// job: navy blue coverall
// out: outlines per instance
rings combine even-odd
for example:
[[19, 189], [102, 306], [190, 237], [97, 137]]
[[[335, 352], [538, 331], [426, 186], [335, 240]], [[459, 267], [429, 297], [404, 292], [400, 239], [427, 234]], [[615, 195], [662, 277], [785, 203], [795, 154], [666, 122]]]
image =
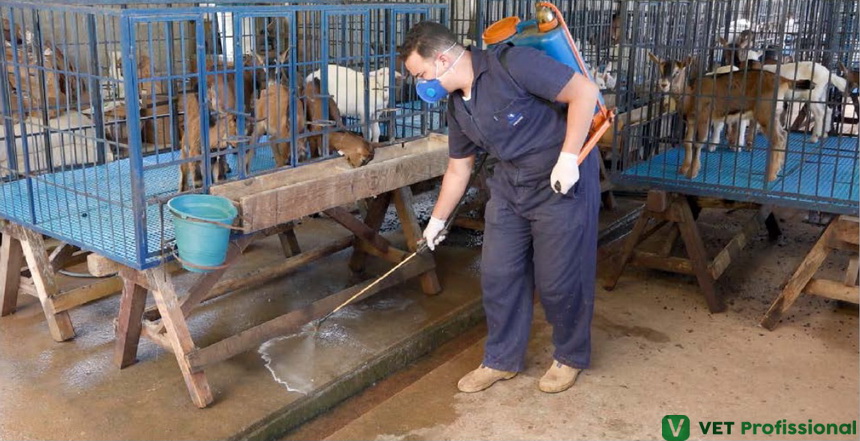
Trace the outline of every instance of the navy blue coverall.
[[485, 226], [481, 268], [481, 281], [488, 331], [483, 365], [505, 371], [522, 371], [533, 314], [533, 291], [538, 290], [548, 322], [552, 325], [555, 360], [575, 368], [587, 368], [590, 362], [590, 328], [595, 290], [597, 227], [600, 198], [598, 152], [591, 153], [580, 166], [580, 179], [566, 195], [554, 193], [550, 186], [550, 175], [561, 150], [566, 131], [566, 108], [553, 101], [574, 74], [574, 69], [533, 48], [513, 47], [507, 50], [505, 67], [499, 60], [501, 46], [483, 50], [470, 48], [475, 76], [470, 99], [464, 102], [461, 92], [454, 92], [448, 100], [449, 157], [466, 158], [483, 150], [499, 160], [489, 181], [490, 197], [485, 210]]

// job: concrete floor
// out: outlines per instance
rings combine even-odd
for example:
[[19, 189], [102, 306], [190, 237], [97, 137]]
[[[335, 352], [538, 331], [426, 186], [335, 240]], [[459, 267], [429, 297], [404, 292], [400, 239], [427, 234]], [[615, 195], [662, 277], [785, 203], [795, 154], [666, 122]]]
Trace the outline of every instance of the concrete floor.
[[[645, 270], [628, 270], [614, 292], [598, 291], [593, 328], [593, 366], [582, 373], [573, 389], [553, 396], [537, 390], [537, 381], [549, 365], [551, 356], [550, 329], [541, 315], [535, 318], [526, 371], [479, 394], [458, 393], [455, 382], [481, 362], [484, 329], [468, 333], [469, 343], [440, 349], [408, 370], [350, 400], [336, 410], [286, 436], [290, 440], [323, 438], [331, 440], [364, 439], [661, 439], [661, 418], [668, 414], [687, 414], [692, 424], [691, 439], [706, 439], [697, 423], [701, 421], [736, 421], [731, 439], [762, 439], [768, 436], [737, 433], [742, 422], [773, 423], [783, 418], [790, 422], [850, 423], [858, 418], [858, 315], [856, 306], [803, 296], [773, 333], [756, 326], [787, 275], [795, 268], [821, 228], [800, 223], [801, 213], [782, 213], [785, 238], [772, 244], [763, 233], [754, 240], [743, 257], [727, 273], [719, 284], [730, 308], [723, 314], [710, 314], [692, 278]], [[712, 249], [749, 212], [723, 213], [702, 214], [703, 231]], [[836, 275], [846, 256], [835, 256], [823, 271]], [[856, 435], [815, 436], [819, 439], [857, 439]]]
[[[112, 364], [113, 320], [119, 307], [116, 296], [76, 309], [71, 314], [79, 337], [65, 344], [51, 341], [38, 302], [23, 298], [16, 314], [0, 319], [0, 439], [162, 439], [271, 438], [372, 383], [377, 384], [287, 436], [291, 439], [450, 439], [659, 438], [661, 417], [666, 414], [688, 414], [694, 425], [691, 439], [702, 438], [695, 425], [700, 420], [771, 422], [785, 417], [790, 421], [843, 422], [858, 418], [858, 315], [855, 307], [803, 296], [778, 329], [771, 333], [755, 326], [780, 286], [813, 243], [819, 228], [801, 222], [799, 213], [784, 214], [785, 239], [771, 244], [762, 232], [718, 283], [730, 307], [725, 314], [709, 314], [693, 278], [633, 269], [627, 271], [613, 293], [598, 291], [593, 331], [594, 363], [570, 392], [551, 396], [539, 393], [535, 383], [549, 363], [549, 328], [536, 316], [527, 371], [481, 394], [457, 394], [455, 380], [481, 362], [483, 327], [464, 328], [480, 321], [478, 279], [479, 253], [471, 236], [453, 238], [436, 253], [444, 294], [427, 298], [414, 281], [348, 308], [328, 321], [309, 352], [307, 336], [278, 339], [205, 370], [217, 402], [203, 411], [192, 405], [173, 356], [145, 340], [141, 345], [138, 364], [119, 372]], [[346, 286], [349, 278], [344, 251], [283, 279], [207, 303], [190, 320], [194, 337], [201, 346]], [[703, 234], [714, 249], [748, 212], [703, 214]], [[305, 249], [346, 232], [325, 220], [310, 220], [301, 227], [297, 236]], [[278, 255], [279, 245], [273, 240], [260, 244], [243, 265], [252, 266]], [[416, 363], [412, 360], [454, 336], [460, 336]], [[834, 271], [843, 264], [838, 255], [828, 270]], [[604, 224], [623, 214], [622, 210], [604, 218]]]

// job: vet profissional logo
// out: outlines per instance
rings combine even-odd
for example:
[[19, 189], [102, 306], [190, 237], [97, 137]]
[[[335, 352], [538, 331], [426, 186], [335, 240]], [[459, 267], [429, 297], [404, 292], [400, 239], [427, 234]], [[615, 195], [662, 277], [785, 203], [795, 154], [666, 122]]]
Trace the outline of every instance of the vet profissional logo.
[[662, 436], [665, 441], [686, 441], [690, 435], [690, 419], [685, 415], [665, 415], [662, 420]]

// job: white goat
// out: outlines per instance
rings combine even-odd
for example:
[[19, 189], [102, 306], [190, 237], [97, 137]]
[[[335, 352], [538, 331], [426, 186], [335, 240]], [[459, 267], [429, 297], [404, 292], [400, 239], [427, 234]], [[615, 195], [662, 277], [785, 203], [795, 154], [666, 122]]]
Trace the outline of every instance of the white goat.
[[[832, 110], [826, 105], [828, 85], [832, 84], [843, 93], [847, 84], [844, 78], [831, 73], [825, 66], [809, 61], [803, 62], [783, 64], [779, 69], [779, 76], [794, 80], [809, 80], [814, 84], [814, 88], [810, 90], [790, 90], [786, 95], [785, 99], [789, 101], [795, 101], [808, 104], [814, 120], [814, 128], [808, 142], [817, 142], [819, 138], [827, 138], [827, 129], [830, 125], [830, 121], [832, 117]], [[778, 65], [764, 65], [762, 69], [775, 73]]]
[[[363, 73], [343, 66], [329, 64], [327, 69], [328, 81], [328, 91], [332, 94], [341, 114], [356, 117], [360, 120], [363, 128], [368, 120], [373, 120], [370, 126], [369, 134], [364, 135], [372, 142], [378, 142], [380, 135], [379, 123], [376, 119], [377, 113], [388, 105], [390, 91], [390, 68], [386, 66], [368, 74], [369, 92], [364, 89], [365, 79]], [[321, 79], [321, 70], [317, 70], [306, 77], [305, 82], [311, 81], [315, 78]], [[370, 119], [365, 113], [365, 96], [369, 96]], [[401, 78], [402, 74], [395, 71], [395, 78]]]

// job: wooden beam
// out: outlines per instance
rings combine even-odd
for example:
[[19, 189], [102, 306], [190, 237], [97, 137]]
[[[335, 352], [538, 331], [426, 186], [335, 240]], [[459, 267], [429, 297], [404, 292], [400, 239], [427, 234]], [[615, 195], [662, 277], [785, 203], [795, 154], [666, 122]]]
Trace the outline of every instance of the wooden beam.
[[370, 244], [383, 253], [385, 253], [391, 244], [377, 233], [378, 232], [370, 228], [363, 222], [354, 216], [348, 211], [342, 207], [334, 207], [324, 211], [324, 213], [354, 234], [357, 238]]
[[283, 253], [286, 258], [291, 257], [297, 255], [301, 253], [301, 248], [298, 242], [294, 229], [290, 229], [277, 235], [281, 244]]
[[141, 321], [146, 301], [147, 290], [129, 280], [123, 280], [123, 290], [120, 302], [117, 325], [115, 331], [114, 362], [121, 370], [135, 363], [141, 332]]
[[840, 216], [837, 220], [832, 239], [852, 245], [853, 245], [855, 250], [858, 245], [860, 245], [860, 229], [856, 218], [845, 216]]
[[24, 264], [24, 256], [20, 241], [12, 236], [4, 235], [0, 247], [0, 287], [3, 291], [0, 294], [0, 316], [4, 316], [15, 313], [21, 279], [21, 269]]
[[[299, 332], [303, 326], [326, 315], [342, 303], [375, 281], [369, 280], [319, 300], [304, 308], [298, 309], [227, 338], [204, 348], [192, 351], [187, 356], [187, 362], [195, 372], [207, 365], [229, 358], [256, 347], [268, 340], [275, 337]], [[358, 301], [424, 273], [433, 268], [433, 262], [425, 260], [416, 260], [405, 265], [397, 272], [384, 279], [373, 288], [353, 301]]]
[[157, 267], [145, 271], [147, 279], [152, 287], [152, 292], [166, 328], [166, 335], [172, 347], [192, 400], [197, 407], [203, 408], [212, 403], [213, 397], [207, 379], [202, 371], [192, 369], [187, 360], [186, 355], [196, 349], [178, 302], [175, 289], [168, 273], [164, 268]]
[[[386, 215], [387, 209], [390, 204], [392, 192], [385, 192], [373, 198], [369, 201], [364, 223], [373, 231], [379, 231]], [[349, 262], [349, 267], [352, 272], [359, 274], [363, 273], [365, 269], [366, 251], [361, 249], [361, 247], [357, 247], [353, 252]]]
[[400, 263], [408, 254], [401, 250], [394, 247], [389, 247], [385, 254], [373, 246], [364, 241], [359, 241], [353, 245], [356, 251], [360, 251], [393, 263]]
[[74, 337], [75, 333], [68, 312], [57, 312], [54, 307], [53, 301], [59, 290], [56, 282], [56, 278], [44, 246], [42, 235], [23, 227], [11, 224], [8, 228], [16, 231], [16, 237], [22, 238], [21, 242], [22, 250], [26, 259], [35, 286], [53, 339], [59, 342], [68, 340]]
[[[316, 248], [272, 265], [256, 268], [248, 272], [219, 281], [206, 294], [200, 302], [219, 297], [240, 289], [256, 286], [268, 281], [285, 275], [303, 266], [347, 248], [352, 244], [352, 237], [348, 236], [321, 247]], [[145, 313], [145, 317], [150, 320], [159, 319], [158, 308], [150, 308]], [[185, 311], [185, 304], [183, 300], [183, 311]]]
[[725, 305], [717, 293], [714, 284], [714, 280], [708, 266], [709, 260], [695, 220], [689, 204], [685, 198], [678, 198], [669, 211], [674, 212], [681, 220], [678, 224], [689, 257], [708, 306], [712, 313], [725, 311]]
[[617, 284], [617, 282], [623, 272], [623, 270], [633, 255], [634, 250], [640, 239], [649, 221], [651, 212], [648, 210], [644, 210], [636, 221], [631, 232], [624, 241], [624, 244], [618, 259], [610, 268], [609, 273], [604, 281], [603, 287], [607, 290], [613, 290]]
[[709, 265], [710, 273], [714, 280], [718, 279], [728, 267], [733, 260], [737, 258], [741, 250], [746, 246], [749, 241], [759, 230], [765, 221], [771, 214], [771, 209], [768, 207], [761, 207], [753, 217], [744, 224], [742, 228], [716, 256]]
[[840, 282], [826, 279], [822, 279], [812, 278], [803, 290], [806, 293], [815, 295], [835, 300], [839, 300], [857, 304], [860, 303], [860, 291], [855, 287], [849, 287]]
[[805, 288], [823, 262], [829, 252], [828, 245], [837, 221], [833, 220], [824, 231], [804, 259], [798, 266], [781, 292], [771, 305], [760, 322], [761, 326], [769, 330], [774, 329], [784, 312], [790, 308]]
[[244, 215], [249, 219], [244, 226], [253, 232], [273, 225], [280, 224], [335, 207], [443, 175], [448, 161], [447, 143], [432, 135], [432, 137], [408, 143], [403, 147], [393, 146], [377, 149], [375, 159], [368, 165], [353, 169], [342, 160], [325, 161], [297, 168], [280, 171], [247, 180], [212, 187], [212, 193], [238, 202]]
[[844, 286], [856, 287], [858, 284], [858, 279], [860, 279], [860, 263], [857, 256], [850, 257], [844, 280]]
[[656, 269], [669, 272], [690, 275], [696, 275], [692, 263], [689, 259], [677, 257], [669, 257], [654, 253], [635, 250], [632, 258], [630, 264], [635, 266]]
[[117, 276], [95, 281], [94, 283], [83, 286], [59, 293], [54, 298], [53, 303], [56, 312], [66, 311], [78, 306], [85, 304], [98, 299], [112, 295], [118, 292], [124, 287], [121, 278]]
[[88, 272], [94, 276], [101, 277], [112, 275], [118, 273], [123, 265], [100, 255], [91, 252], [87, 257], [87, 264]]
[[[422, 231], [415, 214], [413, 196], [410, 187], [405, 186], [393, 191], [395, 205], [409, 250], [415, 253], [418, 248], [418, 242], [422, 237]], [[430, 270], [426, 273], [421, 275], [419, 279], [424, 293], [429, 295], [439, 293], [442, 289], [435, 271], [435, 262], [433, 254], [430, 253], [422, 257], [433, 263], [434, 269]]]

